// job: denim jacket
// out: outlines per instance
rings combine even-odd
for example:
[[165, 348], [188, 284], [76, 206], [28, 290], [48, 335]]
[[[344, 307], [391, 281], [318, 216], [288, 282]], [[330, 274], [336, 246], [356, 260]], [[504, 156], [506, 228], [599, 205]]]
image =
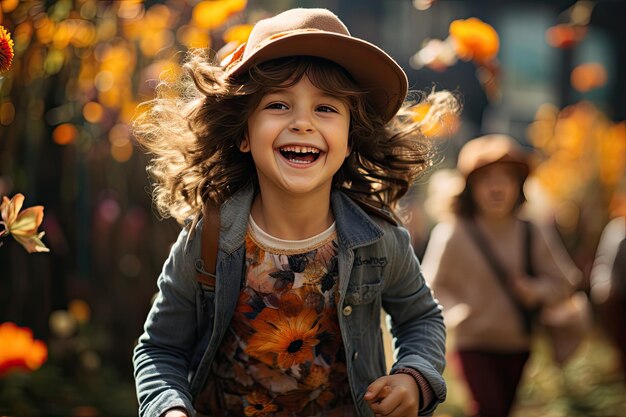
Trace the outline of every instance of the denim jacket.
[[[359, 416], [374, 416], [363, 397], [369, 384], [386, 373], [380, 318], [381, 306], [388, 313], [395, 347], [395, 362], [392, 369], [411, 368], [420, 372], [431, 386], [435, 398], [423, 414], [431, 414], [437, 404], [445, 400], [446, 386], [441, 374], [445, 364], [445, 330], [440, 308], [423, 278], [418, 261], [411, 247], [407, 231], [384, 220], [370, 217], [344, 193], [335, 190], [331, 197], [332, 211], [335, 217], [338, 243], [339, 286], [338, 317], [345, 350], [352, 396]], [[144, 330], [135, 349], [133, 358], [140, 417], [159, 417], [168, 409], [181, 406], [194, 415], [193, 400], [203, 387], [214, 357], [228, 328], [236, 306], [244, 274], [245, 240], [250, 208], [254, 195], [252, 187], [238, 192], [222, 205], [215, 292], [196, 281], [196, 262], [200, 257], [201, 223], [192, 237], [185, 228], [173, 246], [158, 281], [159, 292], [148, 315]]]

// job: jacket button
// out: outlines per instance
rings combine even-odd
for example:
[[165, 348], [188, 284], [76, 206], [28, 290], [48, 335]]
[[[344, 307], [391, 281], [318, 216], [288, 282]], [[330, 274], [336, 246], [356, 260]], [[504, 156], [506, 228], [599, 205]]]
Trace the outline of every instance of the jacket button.
[[353, 361], [356, 361], [357, 360], [359, 355], [358, 351], [355, 351], [353, 355]]
[[344, 307], [342, 312], [344, 316], [349, 316], [352, 312], [352, 307], [349, 305], [348, 305]]

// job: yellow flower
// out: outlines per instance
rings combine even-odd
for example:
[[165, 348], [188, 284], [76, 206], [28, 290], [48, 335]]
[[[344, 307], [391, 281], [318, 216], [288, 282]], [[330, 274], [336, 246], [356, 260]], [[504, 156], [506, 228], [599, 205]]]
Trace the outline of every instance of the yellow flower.
[[14, 56], [13, 49], [13, 41], [11, 38], [10, 34], [4, 27], [0, 25], [0, 73], [7, 71], [10, 67]]
[[32, 371], [39, 368], [47, 358], [47, 347], [42, 341], [33, 339], [33, 335], [31, 329], [18, 327], [15, 323], [6, 322], [0, 324], [0, 376], [14, 369], [24, 369]]
[[43, 206], [34, 206], [24, 210], [20, 213], [23, 203], [25, 197], [21, 194], [16, 194], [11, 200], [4, 196], [0, 209], [0, 213], [2, 220], [0, 224], [4, 225], [5, 231], [12, 235], [29, 253], [38, 252], [49, 252], [49, 249], [42, 243], [41, 239], [46, 232], [37, 233], [37, 230], [43, 219]]
[[477, 18], [471, 18], [464, 20], [456, 20], [451, 23], [449, 28], [449, 32], [455, 43], [457, 53], [460, 58], [466, 60], [473, 60], [479, 63], [483, 63], [495, 58], [499, 49], [499, 38], [497, 33], [493, 27]]

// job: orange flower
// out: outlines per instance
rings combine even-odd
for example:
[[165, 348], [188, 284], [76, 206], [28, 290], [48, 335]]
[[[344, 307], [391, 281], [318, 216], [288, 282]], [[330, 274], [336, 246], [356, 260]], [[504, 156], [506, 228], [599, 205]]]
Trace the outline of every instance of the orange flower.
[[253, 417], [262, 417], [267, 416], [274, 412], [278, 410], [278, 406], [273, 404], [271, 398], [267, 395], [261, 392], [257, 391], [253, 391], [251, 394], [246, 396], [246, 399], [249, 405], [245, 407], [244, 412], [246, 416]]
[[33, 339], [33, 335], [31, 330], [27, 328], [22, 328], [13, 323], [6, 322], [0, 324], [0, 376], [5, 374], [14, 369], [23, 369], [33, 371], [37, 369], [44, 363], [47, 358], [47, 346], [41, 341]]
[[269, 365], [277, 366], [286, 369], [294, 365], [313, 360], [314, 354], [314, 348], [319, 342], [317, 337], [320, 327], [317, 314], [313, 310], [305, 309], [298, 316], [287, 316], [277, 309], [265, 308], [257, 317], [253, 324], [256, 333], [250, 339], [245, 352]]
[[497, 33], [492, 26], [476, 18], [470, 18], [465, 20], [456, 20], [451, 23], [449, 28], [449, 32], [455, 43], [457, 53], [460, 58], [466, 60], [473, 60], [479, 63], [487, 62], [492, 59], [497, 55], [499, 48], [499, 38]]
[[41, 239], [46, 232], [37, 233], [37, 230], [43, 219], [43, 206], [33, 206], [19, 213], [23, 205], [24, 197], [22, 194], [17, 194], [10, 200], [5, 196], [0, 207], [0, 213], [2, 220], [0, 224], [4, 225], [5, 231], [12, 235], [29, 253], [38, 252], [49, 252], [49, 249], [42, 243]]
[[4, 27], [0, 25], [0, 73], [7, 71], [10, 67], [14, 56], [13, 47], [13, 41], [11, 38], [10, 34]]

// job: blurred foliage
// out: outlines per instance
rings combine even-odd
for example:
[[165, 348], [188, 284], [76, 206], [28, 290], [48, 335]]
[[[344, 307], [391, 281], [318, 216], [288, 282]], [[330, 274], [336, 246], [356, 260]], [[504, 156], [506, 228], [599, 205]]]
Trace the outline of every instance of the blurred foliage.
[[534, 174], [554, 201], [574, 201], [580, 205], [584, 204], [593, 189], [599, 189], [604, 205], [608, 207], [607, 198], [614, 193], [626, 171], [626, 121], [614, 123], [599, 109], [589, 102], [580, 102], [561, 110], [551, 105], [544, 105], [537, 110], [535, 121], [529, 127], [529, 136], [535, 148], [542, 152], [545, 158], [537, 167]]
[[[2, 124], [5, 150], [24, 128], [22, 120], [39, 120], [39, 129], [51, 131], [52, 140], [59, 145], [75, 145], [86, 157], [95, 157], [94, 152], [102, 153], [118, 162], [127, 162], [134, 153], [127, 125], [135, 111], [138, 101], [151, 98], [154, 84], [166, 69], [172, 77], [179, 73], [180, 51], [192, 47], [221, 47], [223, 31], [228, 29], [228, 41], [241, 42], [247, 35], [245, 31], [236, 32], [230, 19], [245, 8], [246, 0], [191, 1], [171, 0], [165, 2], [72, 0], [23, 2], [3, 0], [1, 4], [3, 15], [2, 23], [13, 33], [15, 56], [12, 70], [7, 73], [2, 85]], [[11, 161], [7, 152], [2, 152], [5, 174], [17, 168], [19, 161]], [[55, 80], [56, 88], [46, 84]]]
[[104, 366], [98, 352], [104, 350], [110, 341], [103, 329], [89, 322], [88, 306], [81, 300], [75, 300], [70, 303], [70, 310], [57, 310], [50, 315], [50, 326], [53, 333], [48, 340], [49, 360], [38, 369], [28, 372], [15, 369], [0, 376], [0, 414], [16, 416], [55, 416], [62, 417], [129, 416], [136, 415], [137, 405], [132, 381], [127, 378], [122, 378], [114, 367]]
[[[145, 157], [135, 146], [129, 126], [138, 103], [152, 98], [160, 78], [179, 76], [186, 48], [209, 47], [224, 54], [240, 45], [251, 29], [241, 13], [247, 5], [247, 0], [128, 0], [120, 1], [98, 0], [0, 0], [0, 24], [12, 35], [14, 56], [10, 70], [0, 74], [0, 195], [25, 194], [27, 206], [46, 205], [46, 215], [41, 224], [50, 253], [28, 255], [11, 239], [4, 239], [0, 253], [0, 321], [9, 321], [30, 327], [37, 338], [47, 341], [50, 359], [35, 373], [11, 373], [0, 379], [0, 414], [62, 416], [80, 415], [125, 416], [136, 415], [136, 403], [131, 370], [131, 352], [156, 289], [156, 279], [170, 247], [180, 229], [173, 221], [160, 222], [152, 212]], [[246, 15], [256, 18], [265, 12], [248, 10]]]
[[623, 186], [626, 176], [626, 121], [614, 122], [598, 107], [588, 101], [582, 101], [562, 109], [546, 103], [537, 110], [535, 120], [528, 127], [528, 137], [537, 151], [536, 166], [532, 176], [541, 186], [530, 191], [538, 194], [531, 199], [539, 216], [552, 218], [578, 264], [584, 268], [591, 264], [600, 234], [608, 218], [612, 216], [611, 202]]

